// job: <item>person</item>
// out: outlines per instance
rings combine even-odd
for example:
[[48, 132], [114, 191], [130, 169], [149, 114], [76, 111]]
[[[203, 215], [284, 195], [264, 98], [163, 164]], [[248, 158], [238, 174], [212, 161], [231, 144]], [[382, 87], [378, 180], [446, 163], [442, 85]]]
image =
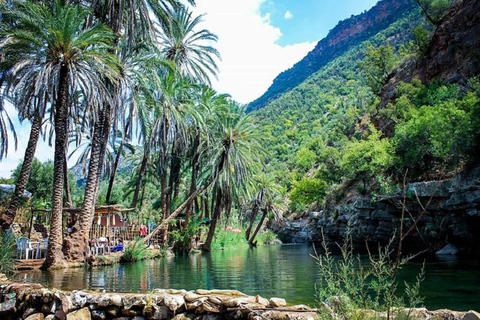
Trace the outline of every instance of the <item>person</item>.
[[142, 224], [140, 227], [140, 235], [141, 237], [145, 237], [147, 234], [147, 228], [145, 224]]
[[111, 248], [111, 251], [114, 252], [119, 252], [123, 251], [124, 247], [123, 244], [123, 240], [120, 238], [119, 238], [116, 243], [116, 245]]

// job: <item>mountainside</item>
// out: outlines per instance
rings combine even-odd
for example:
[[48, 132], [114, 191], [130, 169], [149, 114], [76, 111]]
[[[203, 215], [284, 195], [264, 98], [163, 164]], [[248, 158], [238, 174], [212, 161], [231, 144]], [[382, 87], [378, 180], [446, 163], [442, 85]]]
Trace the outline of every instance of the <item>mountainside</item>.
[[315, 48], [304, 58], [289, 69], [281, 73], [274, 79], [273, 83], [265, 93], [259, 98], [249, 104], [248, 110], [251, 111], [259, 109], [263, 107], [273, 100], [295, 87], [321, 68], [353, 47], [364, 41], [387, 27], [392, 23], [396, 21], [406, 12], [412, 10], [413, 5], [411, 0], [382, 0], [369, 11], [352, 17], [338, 23], [323, 40], [319, 41]]
[[[447, 244], [456, 246], [458, 252], [479, 254], [477, 229], [480, 224], [479, 170], [480, 154], [480, 3], [476, 0], [464, 0], [455, 2], [436, 26], [429, 25], [416, 10], [405, 14], [387, 28], [328, 64], [292, 90], [254, 113], [270, 139], [273, 153], [267, 170], [277, 172], [291, 202], [287, 221], [277, 226], [277, 232], [294, 241], [321, 241], [322, 234], [335, 241], [343, 239], [350, 226], [355, 243], [385, 243], [400, 232], [400, 221], [404, 220], [410, 234], [407, 251], [416, 252], [425, 249], [433, 253]], [[383, 85], [377, 96], [365, 84], [365, 69], [359, 68], [359, 62], [367, 58], [372, 51], [381, 61], [384, 57], [378, 52], [391, 52], [398, 57], [395, 68], [383, 81]], [[419, 31], [424, 32], [426, 48], [405, 54], [405, 48], [413, 48], [415, 40], [410, 41], [408, 35]], [[407, 211], [409, 218], [401, 217]]]

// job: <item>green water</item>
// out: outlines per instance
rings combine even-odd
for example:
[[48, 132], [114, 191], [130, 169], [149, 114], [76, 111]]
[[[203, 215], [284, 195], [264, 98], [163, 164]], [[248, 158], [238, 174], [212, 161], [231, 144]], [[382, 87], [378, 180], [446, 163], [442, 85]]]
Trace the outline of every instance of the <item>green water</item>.
[[[69, 290], [92, 289], [121, 292], [147, 292], [155, 288], [196, 289], [235, 289], [251, 295], [258, 295], [268, 298], [275, 296], [285, 298], [289, 303], [315, 305], [315, 286], [318, 277], [315, 261], [310, 255], [312, 251], [311, 247], [294, 245], [283, 245], [279, 246], [266, 246], [253, 249], [242, 249], [160, 259], [134, 263], [88, 269], [77, 269], [59, 270], [52, 272], [27, 272], [18, 274], [16, 280], [41, 283], [47, 286]], [[425, 280], [422, 285], [422, 294], [426, 297], [425, 305], [429, 310], [447, 308], [457, 310], [480, 309], [480, 260], [460, 260], [450, 257], [442, 260], [437, 259], [427, 262]], [[422, 263], [410, 263], [401, 270], [401, 280], [413, 280], [420, 269]]]

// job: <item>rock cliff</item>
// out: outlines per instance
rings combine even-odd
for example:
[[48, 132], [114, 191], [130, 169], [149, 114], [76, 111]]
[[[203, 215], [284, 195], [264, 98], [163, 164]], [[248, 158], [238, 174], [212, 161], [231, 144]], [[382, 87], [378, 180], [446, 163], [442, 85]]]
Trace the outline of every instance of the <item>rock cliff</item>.
[[[448, 243], [459, 249], [460, 254], [480, 254], [480, 249], [477, 244], [480, 243], [480, 235], [478, 231], [480, 227], [480, 166], [459, 174], [448, 180], [421, 182], [407, 184], [405, 189], [399, 190], [392, 194], [375, 198], [347, 194], [345, 200], [331, 208], [316, 212], [307, 212], [299, 219], [284, 222], [276, 226], [278, 232], [286, 242], [316, 242], [322, 240], [322, 231], [328, 241], [335, 242], [342, 242], [349, 228], [355, 244], [359, 248], [365, 248], [365, 242], [375, 245], [388, 243], [391, 238], [399, 233], [400, 220], [404, 210], [404, 234], [411, 228], [410, 234], [406, 238], [404, 244], [406, 250], [413, 253], [425, 250], [432, 252], [436, 252]], [[413, 224], [418, 218], [418, 224]]]

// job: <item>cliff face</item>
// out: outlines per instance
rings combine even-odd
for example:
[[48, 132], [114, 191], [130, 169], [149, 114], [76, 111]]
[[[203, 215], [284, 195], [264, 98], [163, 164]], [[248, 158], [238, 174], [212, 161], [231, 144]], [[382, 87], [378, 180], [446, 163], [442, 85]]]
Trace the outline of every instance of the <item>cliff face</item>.
[[319, 41], [315, 48], [303, 59], [291, 68], [283, 72], [274, 79], [273, 83], [267, 91], [258, 99], [250, 103], [248, 110], [251, 111], [259, 109], [263, 107], [269, 102], [295, 87], [321, 68], [331, 61], [340, 56], [352, 47], [357, 45], [379, 31], [387, 27], [393, 22], [397, 20], [399, 16], [413, 8], [412, 0], [382, 0], [369, 11], [342, 21], [333, 29], [329, 33], [323, 40]]
[[[381, 100], [378, 108], [382, 110], [388, 103], [396, 101], [396, 88], [399, 82], [409, 82], [414, 79], [418, 79], [425, 83], [437, 80], [444, 82], [466, 84], [467, 79], [480, 74], [480, 1], [476, 0], [465, 0], [458, 1], [456, 5], [450, 9], [443, 19], [440, 25], [436, 27], [427, 51], [423, 59], [419, 61], [407, 61], [396, 70], [382, 89], [380, 94]], [[388, 129], [382, 128], [390, 124], [380, 124], [381, 129], [388, 132]]]
[[405, 201], [405, 222], [404, 234], [414, 225], [414, 221], [418, 219], [418, 223], [410, 232], [404, 243], [404, 250], [415, 253], [424, 250], [435, 252], [443, 247], [448, 243], [453, 245], [465, 254], [480, 254], [478, 244], [480, 240], [480, 234], [478, 230], [480, 226], [480, 167], [457, 175], [449, 180], [413, 183], [406, 186], [405, 199], [401, 190], [395, 194], [375, 200], [368, 197], [353, 196], [347, 197], [343, 203], [330, 210], [306, 213], [299, 219], [284, 222], [276, 226], [277, 230], [286, 242], [314, 242], [322, 240], [322, 232], [329, 241], [340, 243], [344, 239], [349, 226], [354, 243], [360, 248], [364, 248], [365, 241], [376, 247], [377, 243], [386, 244], [396, 234], [398, 235], [403, 206], [401, 204]]

